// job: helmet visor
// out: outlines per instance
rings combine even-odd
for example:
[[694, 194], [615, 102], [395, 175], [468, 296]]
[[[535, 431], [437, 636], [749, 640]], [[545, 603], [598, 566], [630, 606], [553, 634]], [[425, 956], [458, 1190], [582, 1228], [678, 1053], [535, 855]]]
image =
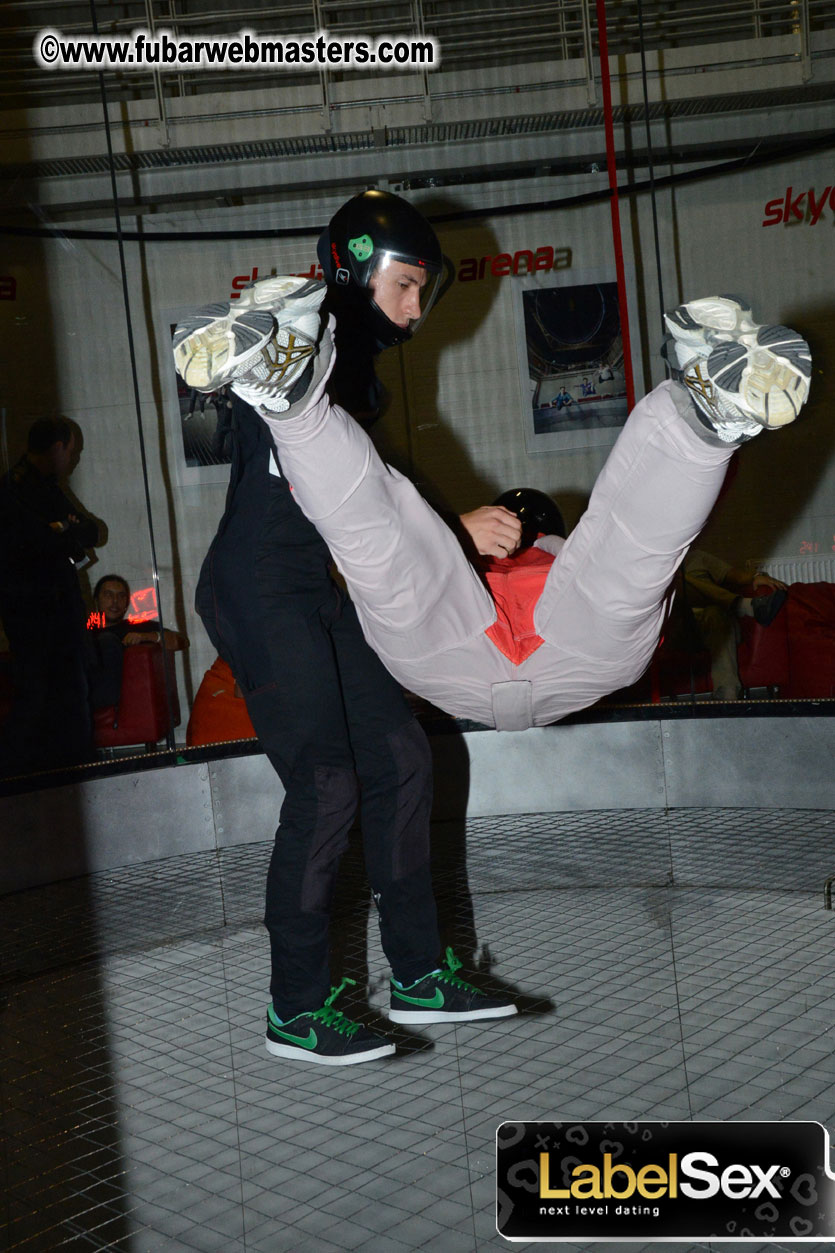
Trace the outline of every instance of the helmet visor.
[[375, 255], [374, 262], [366, 282], [372, 301], [388, 320], [406, 334], [413, 334], [424, 321], [438, 294], [441, 280], [440, 270], [416, 258], [405, 259], [389, 251], [381, 251]]

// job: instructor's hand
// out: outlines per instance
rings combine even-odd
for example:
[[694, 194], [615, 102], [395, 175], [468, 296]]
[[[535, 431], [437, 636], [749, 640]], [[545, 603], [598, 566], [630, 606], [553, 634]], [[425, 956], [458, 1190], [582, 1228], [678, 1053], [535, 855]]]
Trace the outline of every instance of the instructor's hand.
[[468, 533], [479, 555], [503, 558], [511, 555], [519, 549], [522, 533], [522, 525], [516, 515], [502, 506], [481, 506], [468, 514], [460, 515], [460, 521]]

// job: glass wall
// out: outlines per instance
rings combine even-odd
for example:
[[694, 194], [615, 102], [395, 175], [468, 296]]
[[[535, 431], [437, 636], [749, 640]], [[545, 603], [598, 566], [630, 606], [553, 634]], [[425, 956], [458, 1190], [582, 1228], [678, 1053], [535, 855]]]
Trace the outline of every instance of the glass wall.
[[[835, 333], [831, 289], [835, 202], [831, 174], [832, 6], [769, 5], [769, 21], [737, 5], [734, 30], [697, 38], [689, 17], [675, 39], [670, 17], [643, 38], [650, 127], [642, 104], [641, 40], [619, 4], [609, 40], [621, 55], [612, 89], [621, 230], [613, 234], [594, 5], [529, 5], [510, 42], [498, 38], [468, 55], [459, 32], [448, 31], [450, 58], [429, 71], [250, 74], [246, 70], [106, 73], [49, 67], [36, 61], [37, 19], [20, 26], [0, 119], [7, 141], [0, 204], [4, 248], [0, 272], [0, 450], [4, 478], [0, 613], [0, 713], [4, 778], [62, 769], [121, 753], [156, 752], [252, 736], [244, 701], [193, 605], [201, 567], [223, 514], [235, 438], [228, 390], [203, 395], [187, 387], [174, 371], [170, 340], [176, 323], [200, 305], [237, 300], [247, 284], [276, 272], [316, 276], [318, 232], [346, 198], [372, 183], [407, 197], [435, 222], [447, 261], [447, 290], [413, 342], [380, 355], [377, 369], [389, 403], [371, 433], [384, 458], [412, 478], [442, 513], [461, 515], [518, 486], [556, 498], [570, 532], [579, 520], [630, 404], [663, 378], [661, 308], [720, 291], [742, 292], [760, 321], [794, 326], [813, 346], [811, 401], [796, 425], [753, 441], [733, 457], [720, 498], [681, 573], [659, 651], [640, 682], [609, 697], [606, 708], [710, 700], [717, 712], [748, 710], [748, 699], [831, 699], [835, 517], [830, 352]], [[69, 33], [90, 32], [88, 8], [52, 5], [49, 20]], [[125, 5], [107, 33], [119, 36], [147, 23], [146, 5]], [[276, 16], [266, 6], [255, 33], [274, 31]], [[407, 32], [414, 6], [391, 6]], [[540, 24], [560, 21], [550, 46]], [[516, 46], [528, 31], [535, 53]]]

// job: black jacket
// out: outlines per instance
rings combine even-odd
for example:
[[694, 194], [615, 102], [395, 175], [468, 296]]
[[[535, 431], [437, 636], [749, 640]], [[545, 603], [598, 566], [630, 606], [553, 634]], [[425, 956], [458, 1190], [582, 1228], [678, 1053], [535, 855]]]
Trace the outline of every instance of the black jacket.
[[[85, 549], [94, 545], [99, 537], [95, 520], [79, 513], [78, 507], [63, 492], [54, 477], [42, 475], [25, 456], [0, 480], [0, 604], [20, 609], [50, 593], [78, 582], [72, 562], [84, 558]], [[71, 522], [71, 514], [79, 520]]]

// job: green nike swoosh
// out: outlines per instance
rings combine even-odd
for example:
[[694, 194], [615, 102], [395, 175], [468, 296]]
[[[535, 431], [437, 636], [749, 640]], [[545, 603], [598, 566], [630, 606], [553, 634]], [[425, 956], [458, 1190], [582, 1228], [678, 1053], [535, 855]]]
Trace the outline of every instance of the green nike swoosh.
[[423, 997], [413, 997], [398, 989], [394, 989], [395, 994], [398, 998], [406, 1001], [416, 1006], [420, 1006], [426, 1008], [440, 1008], [444, 1006], [444, 998], [443, 993], [440, 988], [436, 988], [435, 992], [431, 998]]
[[315, 1031], [311, 1027], [306, 1037], [300, 1037], [287, 1032], [283, 1031], [271, 1022], [270, 1025], [273, 1032], [277, 1035], [300, 1047], [308, 1050], [312, 1050], [316, 1048], [318, 1044], [318, 1039]]

